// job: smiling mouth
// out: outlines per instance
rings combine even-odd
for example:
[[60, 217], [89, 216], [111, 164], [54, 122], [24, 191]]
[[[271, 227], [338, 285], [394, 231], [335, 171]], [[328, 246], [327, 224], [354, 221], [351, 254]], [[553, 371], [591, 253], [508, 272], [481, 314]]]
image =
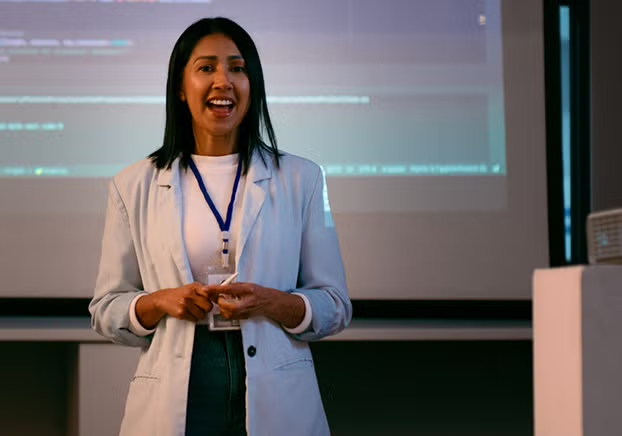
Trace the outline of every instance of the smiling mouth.
[[209, 109], [215, 112], [222, 113], [228, 113], [232, 111], [235, 105], [234, 101], [227, 99], [210, 99], [206, 104]]

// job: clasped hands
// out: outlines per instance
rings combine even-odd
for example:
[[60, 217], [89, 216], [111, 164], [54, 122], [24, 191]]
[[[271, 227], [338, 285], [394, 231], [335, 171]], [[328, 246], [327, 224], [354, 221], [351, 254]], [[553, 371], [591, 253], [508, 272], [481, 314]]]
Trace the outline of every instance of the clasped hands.
[[305, 304], [301, 297], [274, 289], [265, 287], [252, 283], [242, 283], [238, 282], [225, 285], [204, 285], [196, 282], [177, 288], [163, 289], [146, 295], [137, 301], [135, 309], [138, 320], [143, 327], [149, 329], [155, 328], [159, 321], [167, 315], [178, 319], [196, 322], [203, 320], [212, 309], [214, 304], [218, 304], [221, 315], [226, 319], [237, 320], [245, 319], [257, 316], [264, 316], [287, 327], [292, 328], [298, 325], [303, 319], [305, 315]]
[[214, 304], [218, 304], [221, 315], [226, 319], [246, 319], [254, 316], [267, 315], [270, 306], [275, 299], [275, 293], [281, 292], [252, 283], [234, 283], [226, 285], [205, 285], [196, 282], [177, 288], [162, 290], [157, 301], [156, 306], [165, 313], [176, 318], [197, 322], [203, 320], [212, 309]]

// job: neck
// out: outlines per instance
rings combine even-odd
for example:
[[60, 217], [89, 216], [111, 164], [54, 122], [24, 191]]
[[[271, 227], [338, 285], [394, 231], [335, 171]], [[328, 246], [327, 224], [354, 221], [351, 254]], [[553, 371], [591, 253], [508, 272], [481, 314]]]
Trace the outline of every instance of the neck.
[[195, 153], [199, 155], [208, 156], [223, 156], [233, 154], [238, 152], [237, 141], [237, 136], [236, 132], [230, 134], [219, 136], [208, 134], [198, 134], [195, 131]]

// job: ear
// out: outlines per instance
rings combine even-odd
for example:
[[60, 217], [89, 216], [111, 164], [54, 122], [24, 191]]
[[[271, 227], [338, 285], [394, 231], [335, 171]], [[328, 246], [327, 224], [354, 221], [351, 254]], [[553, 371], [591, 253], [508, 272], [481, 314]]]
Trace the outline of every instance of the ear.
[[182, 102], [186, 102], [186, 98], [184, 93], [181, 89], [179, 92], [179, 97]]

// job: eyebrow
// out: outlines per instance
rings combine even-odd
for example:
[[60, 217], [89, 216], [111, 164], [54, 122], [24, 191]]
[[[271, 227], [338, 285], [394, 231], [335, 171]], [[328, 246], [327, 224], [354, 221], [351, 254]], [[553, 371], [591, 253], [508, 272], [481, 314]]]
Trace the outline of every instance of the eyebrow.
[[[218, 61], [218, 57], [214, 55], [208, 55], [204, 56], [200, 56], [196, 58], [193, 62], [195, 63], [202, 60], [214, 61]], [[228, 62], [229, 61], [238, 60], [244, 60], [242, 56], [240, 55], [232, 55], [227, 57]]]

